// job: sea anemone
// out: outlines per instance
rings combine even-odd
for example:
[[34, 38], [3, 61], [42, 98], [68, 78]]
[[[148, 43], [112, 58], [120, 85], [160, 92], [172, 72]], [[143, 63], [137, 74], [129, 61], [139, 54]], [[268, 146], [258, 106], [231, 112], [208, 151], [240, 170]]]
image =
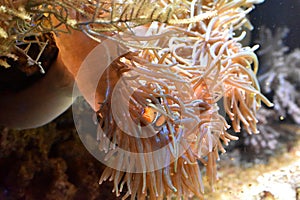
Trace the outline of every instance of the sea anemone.
[[[243, 47], [240, 42], [245, 36], [245, 32], [235, 36], [235, 30], [245, 25], [251, 26], [245, 15], [252, 9], [253, 1], [205, 1], [200, 4], [190, 3], [191, 11], [187, 14], [178, 16], [177, 25], [157, 22], [131, 30], [137, 42], [127, 38], [128, 52], [113, 61], [100, 80], [95, 94], [96, 98], [92, 106], [98, 109], [97, 114], [99, 123], [97, 136], [99, 150], [106, 153], [105, 160], [111, 162], [100, 178], [100, 183], [108, 179], [114, 182], [114, 190], [118, 197], [126, 184], [127, 190], [123, 200], [131, 195], [131, 199], [162, 199], [166, 196], [169, 200], [172, 196], [188, 198], [194, 195], [203, 198], [203, 187], [198, 160], [206, 167], [206, 173], [211, 186], [216, 179], [216, 163], [219, 151], [225, 152], [220, 139], [226, 144], [231, 140], [238, 139], [226, 132], [229, 127], [224, 117], [219, 112], [218, 102], [223, 101], [225, 111], [230, 118], [235, 131], [241, 131], [240, 123], [250, 133], [257, 133], [256, 122], [256, 112], [262, 101], [269, 106], [273, 106], [261, 93], [255, 74], [258, 68], [258, 61], [254, 52], [258, 47]], [[192, 21], [193, 17], [199, 17], [203, 13], [216, 13], [217, 15], [205, 17], [196, 22]], [[110, 84], [103, 90], [103, 84], [107, 80], [111, 80]], [[184, 19], [191, 15], [191, 18]], [[122, 39], [126, 38], [126, 33]]]
[[[220, 114], [222, 109], [231, 118], [233, 129], [239, 133], [242, 124], [247, 133], [256, 133], [256, 113], [262, 101], [269, 106], [273, 105], [261, 94], [255, 74], [258, 68], [258, 60], [254, 52], [258, 47], [243, 47], [241, 42], [246, 35], [246, 31], [237, 36], [236, 30], [252, 27], [246, 16], [253, 8], [253, 4], [264, 2], [260, 0], [153, 1], [149, 0], [139, 1], [87, 1], [83, 3], [79, 1], [46, 1], [29, 2], [25, 7], [28, 13], [45, 13], [32, 28], [33, 32], [53, 31], [60, 34], [55, 35], [59, 51], [58, 59], [64, 67], [68, 69], [74, 78], [80, 91], [96, 113], [98, 126], [97, 139], [98, 150], [105, 152], [104, 161], [108, 166], [104, 171], [100, 179], [100, 183], [108, 179], [114, 182], [114, 190], [119, 197], [125, 185], [128, 189], [123, 198], [140, 199], [170, 199], [174, 196], [188, 198], [194, 195], [202, 199], [204, 191], [199, 165], [204, 165], [208, 179], [211, 185], [216, 181], [216, 162], [219, 157], [219, 151], [226, 152], [222, 144], [238, 138], [226, 132], [229, 127], [224, 116]], [[92, 67], [82, 70], [82, 66], [88, 65], [86, 57], [98, 43], [104, 44], [107, 38], [116, 41], [126, 51], [111, 62], [107, 69], [105, 65], [106, 60], [97, 60], [98, 70], [104, 71], [101, 77], [90, 77], [83, 73], [93, 76]], [[28, 19], [22, 15], [19, 24], [28, 25]], [[17, 32], [23, 41], [27, 28], [24, 32]], [[4, 38], [7, 29], [0, 30]], [[218, 106], [219, 101], [223, 101], [223, 108]], [[60, 32], [71, 32], [70, 36]], [[90, 89], [96, 84], [95, 91]], [[12, 35], [7, 34], [7, 39]]]

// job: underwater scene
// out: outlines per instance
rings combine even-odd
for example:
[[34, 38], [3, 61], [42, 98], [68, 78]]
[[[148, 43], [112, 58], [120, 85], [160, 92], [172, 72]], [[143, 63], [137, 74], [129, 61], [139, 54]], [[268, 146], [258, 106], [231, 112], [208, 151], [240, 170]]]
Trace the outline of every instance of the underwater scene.
[[300, 0], [43, 0], [2, 0], [0, 6], [0, 200], [148, 200], [300, 200]]

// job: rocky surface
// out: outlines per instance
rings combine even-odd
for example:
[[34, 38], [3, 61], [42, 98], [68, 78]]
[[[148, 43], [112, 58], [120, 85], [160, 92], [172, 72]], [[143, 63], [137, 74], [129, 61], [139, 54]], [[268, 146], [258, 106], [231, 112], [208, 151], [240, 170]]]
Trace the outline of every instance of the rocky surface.
[[20, 131], [12, 130], [2, 127], [0, 131], [0, 199], [10, 200], [23, 199], [44, 199], [49, 200], [54, 199], [58, 200], [95, 199], [103, 199], [110, 200], [117, 199], [111, 191], [113, 186], [108, 181], [99, 187], [98, 183], [103, 167], [96, 159], [90, 155], [81, 143], [73, 124], [71, 111], [70, 110], [53, 122], [45, 126], [39, 128]]

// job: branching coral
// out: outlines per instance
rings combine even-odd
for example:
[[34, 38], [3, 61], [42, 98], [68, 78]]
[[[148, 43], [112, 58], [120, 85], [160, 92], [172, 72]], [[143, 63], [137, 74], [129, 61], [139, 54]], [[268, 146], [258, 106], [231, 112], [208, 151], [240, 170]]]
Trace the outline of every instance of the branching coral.
[[292, 50], [285, 46], [284, 41], [285, 37], [287, 37], [289, 30], [286, 28], [277, 28], [274, 33], [269, 29], [263, 26], [260, 31], [258, 41], [262, 47], [258, 52], [258, 53], [262, 67], [258, 76], [258, 79], [262, 87], [262, 92], [272, 98], [275, 106], [271, 109], [265, 108], [260, 109], [257, 114], [257, 118], [259, 119], [258, 128], [260, 134], [249, 137], [245, 136], [245, 145], [256, 152], [261, 154], [264, 153], [271, 154], [281, 145], [280, 141], [291, 140], [293, 134], [287, 134], [287, 132], [295, 132], [286, 130], [283, 128], [278, 129], [277, 126], [283, 122], [300, 124], [300, 113], [299, 90], [300, 84], [299, 80], [300, 70], [300, 53], [299, 49]]
[[289, 53], [288, 54], [289, 49], [284, 45], [283, 41], [284, 37], [288, 34], [288, 28], [278, 28], [273, 37], [270, 29], [265, 29], [261, 30], [261, 35], [260, 40], [262, 43], [263, 47], [259, 54], [262, 58], [262, 62], [264, 65], [263, 71], [259, 77], [259, 81], [261, 82], [264, 94], [273, 93], [273, 100], [275, 105], [274, 109], [277, 111], [275, 115], [279, 118], [285, 118], [289, 116], [298, 124], [300, 124], [300, 111], [299, 92], [297, 92], [300, 86], [299, 78], [300, 72], [300, 54], [299, 49], [296, 49]]
[[[257, 117], [258, 121], [257, 128], [259, 132], [259, 134], [254, 134], [250, 136], [249, 137], [247, 133], [243, 132], [243, 134], [241, 137], [241, 141], [243, 145], [242, 148], [248, 148], [249, 150], [254, 152], [255, 154], [242, 157], [246, 159], [250, 157], [251, 158], [257, 157], [258, 153], [260, 155], [270, 155], [274, 154], [276, 149], [278, 149], [279, 142], [280, 140], [279, 138], [281, 134], [280, 133], [281, 131], [276, 128], [272, 126], [271, 121], [273, 121], [275, 116], [274, 109], [262, 108], [257, 112]], [[247, 154], [249, 154], [248, 152], [247, 150]]]
[[[28, 36], [37, 36], [43, 33], [53, 32], [57, 33], [61, 32], [65, 33], [74, 30], [80, 30], [99, 42], [99, 36], [108, 36], [104, 32], [122, 31], [154, 21], [164, 22], [170, 24], [185, 24], [215, 15], [215, 12], [207, 13], [197, 16], [193, 19], [178, 20], [177, 18], [182, 18], [181, 15], [185, 15], [189, 4], [187, 1], [163, 1], [159, 2], [150, 0], [140, 1], [136, 0], [132, 1], [93, 1], [87, 0], [83, 1], [59, 0], [48, 0], [36, 1], [28, 0], [22, 1], [7, 0], [1, 1], [0, 14], [1, 18], [0, 23], [0, 55], [17, 59], [16, 55], [12, 53], [19, 44], [39, 43], [38, 36], [34, 39], [28, 40]], [[3, 58], [0, 64], [6, 67], [10, 67]]]

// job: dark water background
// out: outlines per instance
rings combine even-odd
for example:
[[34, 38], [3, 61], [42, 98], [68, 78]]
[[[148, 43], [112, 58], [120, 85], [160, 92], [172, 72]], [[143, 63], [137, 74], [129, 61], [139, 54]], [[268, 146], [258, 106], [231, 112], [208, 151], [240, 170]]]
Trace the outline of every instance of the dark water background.
[[258, 38], [258, 33], [261, 27], [264, 26], [271, 29], [274, 32], [278, 28], [283, 27], [287, 27], [290, 31], [288, 35], [285, 39], [285, 45], [289, 47], [291, 50], [296, 48], [300, 48], [300, 0], [266, 0], [263, 4], [256, 5], [256, 9], [251, 13], [251, 21], [254, 26], [254, 29], [252, 33], [253, 37], [252, 41], [255, 41], [256, 38]]

